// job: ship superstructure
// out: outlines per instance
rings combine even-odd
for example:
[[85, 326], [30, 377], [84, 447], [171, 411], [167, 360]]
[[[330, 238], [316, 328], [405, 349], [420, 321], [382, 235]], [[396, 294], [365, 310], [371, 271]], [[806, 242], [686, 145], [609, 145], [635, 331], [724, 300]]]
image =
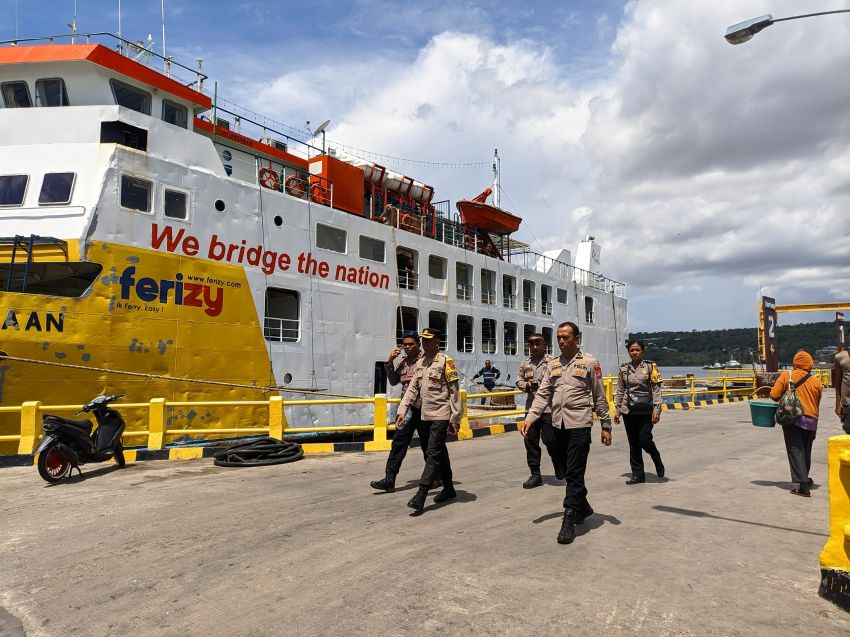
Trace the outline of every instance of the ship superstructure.
[[[202, 73], [148, 53], [133, 60], [131, 43], [101, 33], [107, 44], [17, 43], [0, 47], [0, 311], [3, 315], [0, 350], [43, 363], [0, 362], [0, 397], [4, 406], [36, 400], [51, 404], [73, 404], [106, 389], [127, 394], [129, 400], [253, 400], [281, 390], [290, 398], [305, 390], [344, 395], [370, 395], [387, 391], [382, 363], [404, 330], [438, 326], [446, 334], [442, 346], [469, 377], [489, 358], [507, 375], [515, 373], [528, 334], [541, 331], [550, 351], [557, 350], [554, 334], [558, 324], [569, 319], [582, 327], [584, 349], [598, 356], [606, 373], [615, 371], [627, 332], [625, 286], [599, 274], [600, 247], [590, 238], [580, 244], [574, 265], [569, 250], [539, 255], [513, 239], [462, 222], [446, 201], [435, 201], [435, 188], [376, 164], [287, 136], [275, 124], [209, 96]], [[219, 410], [196, 414], [176, 408], [169, 413], [170, 428], [215, 426], [225, 418]], [[359, 414], [311, 409], [289, 418], [292, 426], [308, 426], [322, 420], [357, 421]], [[142, 372], [151, 377], [130, 377], [102, 370]]]

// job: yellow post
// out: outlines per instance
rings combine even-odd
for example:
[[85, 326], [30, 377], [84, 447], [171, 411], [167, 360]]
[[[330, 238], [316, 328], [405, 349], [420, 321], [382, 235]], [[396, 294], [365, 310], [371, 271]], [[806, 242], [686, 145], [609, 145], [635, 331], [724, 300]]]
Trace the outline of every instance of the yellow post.
[[148, 448], [154, 450], [163, 449], [165, 425], [165, 398], [152, 398], [149, 403], [149, 423]]
[[694, 376], [690, 376], [690, 398], [691, 402], [695, 402], [695, 378]]
[[850, 435], [840, 435], [828, 438], [828, 478], [830, 509], [829, 538], [820, 555], [821, 581], [819, 595], [831, 601], [845, 610], [850, 611]]
[[288, 425], [284, 411], [284, 402], [282, 396], [279, 395], [275, 396], [271, 396], [269, 400], [269, 437], [274, 438], [279, 440], [283, 440], [284, 432]]
[[614, 402], [614, 395], [613, 378], [609, 376], [603, 379], [603, 384], [604, 384], [606, 400], [607, 400], [610, 414], [613, 414], [615, 409]]
[[459, 440], [469, 439], [473, 437], [472, 431], [468, 417], [468, 391], [462, 388], [460, 391], [462, 406], [460, 427], [457, 436]]
[[373, 441], [365, 443], [364, 449], [368, 451], [388, 451], [391, 447], [391, 442], [387, 438], [387, 398], [386, 394], [375, 394], [374, 399]]
[[20, 426], [19, 454], [32, 454], [35, 448], [38, 439], [41, 433], [40, 409], [42, 404], [40, 401], [24, 402], [21, 407]]
[[724, 376], [722, 380], [722, 399], [725, 401], [727, 398], [727, 378], [724, 374]]

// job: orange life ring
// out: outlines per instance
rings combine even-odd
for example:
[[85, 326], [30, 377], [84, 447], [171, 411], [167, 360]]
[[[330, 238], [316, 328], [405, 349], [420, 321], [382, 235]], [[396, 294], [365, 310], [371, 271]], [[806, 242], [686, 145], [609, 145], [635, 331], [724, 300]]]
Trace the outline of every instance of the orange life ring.
[[300, 198], [303, 198], [306, 188], [304, 180], [297, 175], [292, 175], [285, 180], [285, 190], [289, 195]]
[[276, 172], [270, 168], [262, 168], [259, 172], [259, 181], [262, 186], [268, 189], [276, 190], [280, 190], [280, 184], [278, 176]]
[[324, 205], [328, 205], [326, 190], [321, 184], [317, 183], [313, 183], [310, 187], [310, 197], [313, 202], [318, 203]]

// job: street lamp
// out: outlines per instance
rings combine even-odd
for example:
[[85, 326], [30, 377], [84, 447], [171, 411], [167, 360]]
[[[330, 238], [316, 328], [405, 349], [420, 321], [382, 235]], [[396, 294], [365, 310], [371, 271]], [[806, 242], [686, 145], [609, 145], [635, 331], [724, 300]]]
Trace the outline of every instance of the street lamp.
[[740, 44], [749, 40], [757, 33], [769, 26], [777, 22], [830, 14], [843, 13], [850, 12], [850, 9], [846, 10], [836, 10], [793, 16], [783, 18], [775, 19], [769, 14], [747, 20], [729, 27], [726, 32], [725, 39], [731, 44], [735, 45]]

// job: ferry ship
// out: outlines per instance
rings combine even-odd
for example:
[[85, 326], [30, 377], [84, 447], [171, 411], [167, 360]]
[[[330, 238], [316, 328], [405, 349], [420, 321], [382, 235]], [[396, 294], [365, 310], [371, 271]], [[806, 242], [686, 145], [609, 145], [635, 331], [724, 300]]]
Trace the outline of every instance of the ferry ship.
[[[477, 212], [474, 225], [435, 197], [435, 188], [386, 167], [286, 133], [285, 127], [219, 98], [200, 68], [187, 67], [110, 33], [0, 42], [0, 313], [0, 348], [11, 357], [0, 361], [0, 400], [5, 407], [38, 400], [47, 405], [78, 404], [101, 392], [124, 393], [134, 403], [161, 397], [168, 401], [263, 400], [278, 392], [291, 399], [308, 395], [367, 396], [388, 391], [383, 365], [403, 331], [435, 326], [445, 334], [440, 347], [455, 358], [467, 389], [477, 389], [469, 380], [488, 358], [502, 371], [502, 380], [512, 385], [528, 334], [542, 332], [549, 351], [557, 351], [556, 325], [571, 320], [582, 328], [582, 348], [598, 357], [605, 373], [614, 373], [627, 335], [626, 286], [600, 274], [601, 247], [590, 236], [579, 244], [574, 261], [569, 249], [538, 254], [506, 233], [504, 221]], [[250, 413], [221, 407], [196, 410], [175, 405], [168, 410], [168, 429], [232, 426], [266, 422], [262, 408]], [[291, 427], [367, 422], [372, 418], [349, 407], [295, 407], [288, 415]], [[18, 417], [0, 413], [0, 434], [16, 432]]]

